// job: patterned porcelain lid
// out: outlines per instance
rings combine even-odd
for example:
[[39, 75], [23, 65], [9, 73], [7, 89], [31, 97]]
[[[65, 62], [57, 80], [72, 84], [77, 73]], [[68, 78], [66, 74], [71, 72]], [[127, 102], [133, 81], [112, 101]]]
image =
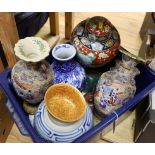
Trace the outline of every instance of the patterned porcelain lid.
[[[109, 49], [116, 45], [115, 49], [116, 48], [117, 49], [120, 44], [120, 38], [119, 33], [115, 27], [105, 18], [104, 17], [100, 17], [96, 16], [89, 19], [87, 19], [78, 24], [74, 30], [73, 29], [72, 37], [77, 38], [76, 44], [79, 46], [84, 46], [87, 48], [96, 52], [98, 52]], [[97, 22], [100, 23], [98, 22], [102, 21], [102, 29], [99, 30]], [[96, 24], [95, 26], [94, 22], [95, 20]], [[106, 28], [109, 27], [108, 29]], [[104, 36], [102, 35], [105, 34]], [[78, 42], [79, 39], [79, 44]], [[80, 44], [82, 45], [79, 45]]]
[[93, 17], [89, 19], [88, 20], [86, 23], [86, 29], [91, 33], [97, 36], [104, 36], [110, 33], [108, 32], [111, 32], [112, 26], [112, 25], [109, 20], [108, 20], [104, 17], [98, 16], [94, 16], [96, 17]]

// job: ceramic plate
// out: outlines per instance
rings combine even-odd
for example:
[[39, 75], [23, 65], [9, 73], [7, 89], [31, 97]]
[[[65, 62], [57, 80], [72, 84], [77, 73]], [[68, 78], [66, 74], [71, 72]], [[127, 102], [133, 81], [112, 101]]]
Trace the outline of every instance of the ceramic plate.
[[38, 108], [34, 118], [34, 125], [36, 129], [40, 136], [50, 142], [72, 142], [90, 129], [92, 128], [93, 124], [93, 116], [91, 110], [89, 106], [87, 106], [86, 112], [83, 118], [80, 120], [73, 123], [67, 123], [61, 122], [57, 120], [48, 113], [45, 106], [44, 101], [43, 101]]
[[45, 94], [45, 96], [44, 98], [47, 109], [50, 114], [59, 120], [63, 121], [64, 122], [72, 122], [76, 121], [80, 119], [84, 116], [86, 109], [86, 102], [81, 92], [76, 88], [69, 84], [65, 83], [59, 83], [61, 84], [56, 84], [49, 87]]

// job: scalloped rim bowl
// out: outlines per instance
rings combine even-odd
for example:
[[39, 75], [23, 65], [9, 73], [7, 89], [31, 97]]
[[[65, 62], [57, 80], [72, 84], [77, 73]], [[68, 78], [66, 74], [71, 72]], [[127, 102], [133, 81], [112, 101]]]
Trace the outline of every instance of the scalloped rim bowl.
[[38, 62], [44, 59], [48, 56], [50, 51], [50, 47], [48, 43], [44, 40], [38, 37], [27, 37], [23, 39], [21, 39], [16, 43], [14, 48], [15, 54], [17, 57], [25, 61], [30, 62]]

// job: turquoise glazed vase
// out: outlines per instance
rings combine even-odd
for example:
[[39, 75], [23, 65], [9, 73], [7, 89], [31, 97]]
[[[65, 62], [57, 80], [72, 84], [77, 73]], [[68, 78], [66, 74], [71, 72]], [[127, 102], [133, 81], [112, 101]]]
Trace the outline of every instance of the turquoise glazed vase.
[[122, 55], [122, 61], [118, 61], [116, 62], [116, 66], [110, 69], [110, 71], [108, 71], [102, 74], [98, 82], [95, 93], [94, 98], [95, 109], [97, 114], [101, 117], [104, 117], [110, 114], [119, 108], [133, 97], [136, 91], [135, 79], [134, 79], [136, 75], [137, 75], [141, 72], [135, 67], [137, 65], [136, 64], [135, 60], [134, 60], [129, 57], [125, 55]]

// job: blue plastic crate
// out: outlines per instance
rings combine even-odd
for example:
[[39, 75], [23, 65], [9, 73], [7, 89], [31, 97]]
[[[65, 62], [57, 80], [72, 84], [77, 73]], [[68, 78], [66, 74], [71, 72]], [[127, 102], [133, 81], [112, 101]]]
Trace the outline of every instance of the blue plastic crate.
[[[117, 119], [117, 115], [119, 117], [132, 108], [137, 104], [147, 95], [154, 89], [155, 85], [155, 73], [150, 69], [146, 66], [142, 64], [138, 64], [137, 68], [138, 67], [141, 73], [136, 78], [136, 82], [137, 90], [135, 96], [129, 101], [120, 108], [113, 113], [102, 120], [95, 126], [87, 132], [74, 141], [75, 142], [84, 142], [105, 128], [112, 123]], [[40, 137], [36, 131], [32, 126], [29, 120], [29, 118], [27, 114], [23, 111], [22, 104], [22, 98], [18, 97], [13, 88], [10, 77], [11, 73], [11, 69], [9, 69], [1, 74], [0, 75], [0, 85], [6, 94], [10, 103], [7, 102], [6, 107], [10, 110], [15, 121], [20, 130], [21, 133], [26, 135], [27, 134], [31, 137], [34, 142], [46, 142], [44, 139], [40, 138]], [[115, 62], [115, 59], [108, 64], [98, 69], [86, 69], [86, 73], [89, 75], [95, 75], [99, 76], [102, 73], [110, 69], [110, 67], [114, 66]], [[50, 62], [54, 61], [53, 60], [53, 58], [49, 57], [46, 59]], [[116, 58], [116, 59], [120, 59], [121, 58], [121, 54], [119, 53]]]

